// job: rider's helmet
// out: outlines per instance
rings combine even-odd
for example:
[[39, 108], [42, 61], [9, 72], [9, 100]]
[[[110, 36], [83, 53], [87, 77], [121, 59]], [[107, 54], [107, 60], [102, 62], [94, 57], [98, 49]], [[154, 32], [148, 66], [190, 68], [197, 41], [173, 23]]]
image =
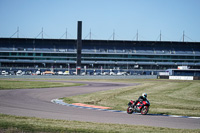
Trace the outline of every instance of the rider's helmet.
[[143, 98], [147, 98], [147, 93], [144, 93], [142, 94]]

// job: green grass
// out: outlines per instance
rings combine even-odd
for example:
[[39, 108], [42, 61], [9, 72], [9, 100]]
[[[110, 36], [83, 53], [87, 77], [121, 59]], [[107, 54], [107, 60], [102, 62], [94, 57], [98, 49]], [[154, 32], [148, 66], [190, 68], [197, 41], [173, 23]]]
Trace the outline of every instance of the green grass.
[[78, 86], [82, 85], [84, 84], [72, 83], [63, 83], [53, 82], [37, 81], [28, 81], [12, 80], [0, 80], [0, 90], [15, 89], [25, 89], [40, 88], [48, 88], [59, 87], [63, 87]]
[[148, 95], [148, 100], [149, 100], [151, 104], [149, 113], [156, 114], [178, 115], [187, 116], [196, 116], [200, 117], [200, 82], [198, 81], [188, 81], [166, 80], [135, 80], [137, 79], [131, 80], [125, 80], [119, 79], [121, 80], [107, 80], [105, 81], [119, 82], [140, 83], [140, 85], [123, 88], [114, 90], [104, 91], [95, 93], [63, 98], [65, 102], [70, 103], [81, 102], [81, 103], [97, 105], [109, 107], [112, 107], [112, 109], [125, 111], [127, 107], [127, 103], [131, 100], [135, 100], [145, 91]]
[[69, 121], [63, 120], [43, 119], [31, 117], [23, 117], [7, 115], [0, 114], [0, 132], [7, 133], [20, 133], [24, 132], [29, 133], [45, 133], [49, 132], [54, 133], [123, 133], [121, 132], [128, 133], [133, 133], [131, 132], [137, 133], [146, 132], [151, 133], [149, 132], [158, 133], [162, 132], [175, 133], [187, 133], [191, 132], [198, 133], [200, 132], [200, 129], [193, 129], [195, 130], [187, 129], [175, 129], [158, 127], [140, 126], [129, 125], [123, 124], [111, 124], [95, 123], [89, 122]]
[[[65, 98], [66, 102], [72, 103], [75, 102], [79, 102], [104, 106], [109, 106], [114, 109], [121, 110], [126, 110], [127, 104], [130, 99], [136, 100], [140, 94], [144, 92], [148, 92], [148, 98], [151, 103], [150, 113], [174, 114], [192, 116], [200, 116], [200, 85], [199, 81], [183, 81], [161, 80], [129, 80], [94, 80], [95, 82], [99, 81], [104, 82], [117, 82], [140, 83], [140, 85], [118, 89], [106, 91], [102, 91], [97, 93], [87, 94]], [[120, 124], [108, 124], [87, 122], [71, 121], [60, 120], [44, 119], [37, 118], [31, 117], [23, 117], [0, 114], [0, 133], [20, 133], [24, 132], [29, 133], [46, 133], [50, 132], [55, 133], [84, 133], [84, 132], [88, 133], [92, 132], [101, 133], [109, 132], [110, 133], [133, 132], [137, 133], [144, 132], [149, 132], [158, 133], [162, 132], [175, 133], [188, 133], [190, 132], [199, 133], [200, 129], [193, 130], [189, 129], [175, 129], [158, 127], [140, 126]], [[27, 81], [5, 80], [0, 80], [0, 89], [18, 89], [37, 88], [41, 88], [71, 86], [77, 85], [79, 84], [67, 83], [58, 83], [41, 81]]]

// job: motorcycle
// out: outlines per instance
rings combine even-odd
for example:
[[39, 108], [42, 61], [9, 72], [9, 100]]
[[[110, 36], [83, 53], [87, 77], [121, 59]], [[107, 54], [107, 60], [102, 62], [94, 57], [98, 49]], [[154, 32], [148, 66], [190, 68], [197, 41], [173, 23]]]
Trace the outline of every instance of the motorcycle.
[[128, 114], [132, 114], [134, 112], [141, 113], [142, 115], [146, 115], [147, 114], [149, 110], [150, 102], [148, 100], [140, 102], [140, 100], [133, 108], [134, 103], [136, 102], [131, 100], [128, 104], [127, 112]]

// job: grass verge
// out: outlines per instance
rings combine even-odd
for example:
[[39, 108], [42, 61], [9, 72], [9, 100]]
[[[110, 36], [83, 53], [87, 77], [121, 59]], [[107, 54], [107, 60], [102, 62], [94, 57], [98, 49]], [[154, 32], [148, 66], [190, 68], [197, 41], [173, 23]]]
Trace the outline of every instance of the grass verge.
[[11, 80], [0, 80], [0, 90], [15, 89], [25, 89], [40, 88], [47, 88], [60, 87], [64, 87], [79, 86], [84, 84], [74, 83], [63, 83], [53, 82], [37, 81], [27, 81]]
[[[136, 99], [144, 91], [148, 93], [148, 98], [151, 102], [151, 106], [150, 113], [163, 113], [172, 112], [173, 109], [177, 107], [178, 111], [183, 109], [183, 112], [187, 112], [186, 110], [195, 114], [194, 116], [199, 116], [200, 97], [199, 96], [199, 87], [200, 83], [193, 81], [179, 81], [157, 80], [104, 80], [107, 82], [121, 82], [142, 83], [138, 86], [126, 87], [126, 88], [100, 92], [96, 93], [67, 98], [67, 102], [81, 102], [84, 98], [84, 103], [94, 104], [103, 106], [104, 105], [112, 107], [115, 109], [123, 110], [126, 109], [127, 102], [131, 99]], [[51, 132], [55, 133], [62, 132], [72, 133], [87, 132], [87, 133], [94, 132], [101, 133], [110, 132], [108, 133], [125, 132], [127, 133], [132, 132], [159, 132], [157, 133], [164, 132], [186, 133], [190, 132], [199, 133], [200, 129], [190, 130], [192, 129], [176, 129], [157, 127], [139, 126], [120, 124], [108, 124], [87, 122], [71, 121], [57, 120], [47, 119], [43, 119], [31, 117], [23, 117], [15, 116], [0, 114], [0, 132], [7, 133], [19, 133], [23, 132], [30, 133], [44, 133]], [[20, 81], [0, 80], [0, 89], [18, 89], [35, 88], [39, 88], [71, 86], [78, 85], [76, 84], [62, 83], [42, 82], [24, 81]], [[186, 103], [183, 107], [179, 105], [182, 103], [181, 100]], [[187, 115], [191, 115], [190, 113], [186, 113]], [[189, 109], [193, 107], [193, 110]], [[165, 105], [162, 106], [163, 102]], [[168, 101], [173, 101], [169, 103]], [[173, 100], [179, 101], [177, 102]]]
[[178, 115], [187, 116], [196, 116], [200, 117], [200, 82], [198, 81], [194, 81], [160, 80], [148, 80], [140, 79], [136, 80], [136, 79], [125, 80], [119, 79], [121, 80], [106, 80], [106, 82], [123, 82], [136, 83], [140, 83], [140, 85], [134, 86], [118, 89], [106, 91], [99, 92], [90, 94], [86, 94], [82, 95], [63, 98], [65, 102], [69, 103], [73, 103], [80, 102], [82, 103], [96, 105], [110, 107], [113, 109], [117, 110], [121, 110], [125, 111], [127, 107], [127, 103], [131, 100], [135, 100], [145, 91], [148, 95], [148, 100], [149, 100], [151, 104], [149, 113], [156, 114]]
[[139, 126], [120, 124], [109, 124], [97, 123], [87, 122], [71, 121], [59, 120], [47, 119], [43, 119], [31, 117], [23, 117], [15, 116], [0, 114], [0, 132], [7, 133], [19, 133], [23, 132], [30, 133], [28, 132], [35, 133], [48, 133], [46, 132], [56, 133], [60, 132], [65, 133], [63, 132], [70, 133], [116, 133], [116, 132], [120, 133], [124, 132], [129, 133], [136, 132], [134, 133], [149, 132], [159, 133], [162, 132], [168, 132], [173, 133], [171, 132], [182, 133], [186, 133], [190, 132], [199, 133], [200, 129], [193, 129], [195, 130], [189, 129], [176, 129], [157, 127]]

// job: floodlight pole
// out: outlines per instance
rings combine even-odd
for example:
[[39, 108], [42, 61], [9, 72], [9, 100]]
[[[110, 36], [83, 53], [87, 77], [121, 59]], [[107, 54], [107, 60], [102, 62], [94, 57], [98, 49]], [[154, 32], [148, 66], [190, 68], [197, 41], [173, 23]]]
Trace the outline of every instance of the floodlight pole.
[[161, 42], [161, 37], [162, 37], [161, 33], [161, 29], [160, 32], [160, 40]]
[[17, 38], [19, 38], [19, 26], [17, 29]]

